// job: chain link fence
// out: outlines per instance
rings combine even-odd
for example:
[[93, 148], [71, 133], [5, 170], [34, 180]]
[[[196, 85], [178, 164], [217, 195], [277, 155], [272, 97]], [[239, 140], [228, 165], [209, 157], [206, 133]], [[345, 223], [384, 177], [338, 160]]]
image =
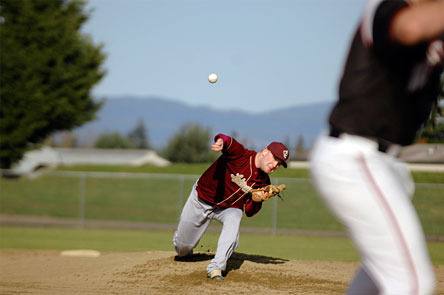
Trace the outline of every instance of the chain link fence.
[[[84, 227], [92, 226], [158, 228], [172, 228], [176, 225], [183, 206], [198, 175], [94, 172], [73, 172], [55, 171], [33, 179], [22, 178], [14, 180], [0, 180], [0, 211], [3, 224], [19, 220], [27, 220], [31, 223], [62, 224]], [[273, 233], [299, 230], [308, 231], [343, 232], [342, 227], [331, 214], [317, 195], [309, 179], [297, 178], [272, 178], [272, 183], [284, 183], [288, 186], [281, 198], [274, 198], [264, 203], [261, 211], [252, 218], [243, 218], [242, 228], [267, 230]], [[440, 224], [444, 224], [444, 183], [430, 184], [421, 183], [417, 185], [414, 201], [426, 233], [433, 235], [443, 235]]]

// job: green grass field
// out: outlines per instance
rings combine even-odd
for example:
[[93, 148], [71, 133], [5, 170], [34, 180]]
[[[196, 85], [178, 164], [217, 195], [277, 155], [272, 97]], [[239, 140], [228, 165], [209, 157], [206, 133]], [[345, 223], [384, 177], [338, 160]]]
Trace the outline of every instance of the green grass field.
[[[191, 187], [197, 176], [208, 165], [186, 165], [182, 164], [163, 168], [145, 167], [135, 167], [83, 166], [69, 168], [77, 175], [59, 175], [60, 172], [45, 174], [37, 178], [0, 179], [0, 214], [47, 216], [65, 218], [79, 218], [82, 214], [86, 219], [175, 224]], [[272, 181], [287, 183], [287, 189], [284, 194], [284, 201], [276, 198], [264, 204], [263, 209], [254, 218], [244, 218], [242, 226], [257, 227], [314, 230], [342, 230], [342, 226], [335, 220], [318, 197], [307, 177], [309, 171], [302, 169], [281, 169], [280, 173], [273, 174]], [[416, 193], [413, 201], [426, 233], [430, 235], [444, 235], [444, 173], [415, 173], [415, 178], [428, 184], [418, 183]], [[83, 175], [75, 170], [103, 171], [108, 173], [97, 175]], [[107, 172], [131, 172], [130, 176], [111, 173]]]
[[[203, 172], [209, 167], [210, 163], [188, 164], [183, 164], [179, 163], [165, 167], [160, 167], [147, 165], [135, 167], [131, 166], [107, 165], [83, 165], [61, 166], [56, 170], [63, 171], [67, 171], [110, 172], [146, 173], [182, 174], [200, 175]], [[428, 172], [414, 172], [412, 174], [415, 182], [428, 183], [444, 183], [444, 173]], [[280, 169], [271, 175], [273, 177], [300, 178], [309, 178], [309, 170], [302, 168], [290, 168], [286, 169]]]
[[[41, 228], [1, 227], [0, 232], [0, 249], [34, 249], [51, 250], [82, 249], [93, 249], [101, 251], [148, 251], [153, 250], [174, 251], [171, 243], [173, 231], [107, 230], [65, 229]], [[358, 256], [349, 239], [338, 237], [313, 237], [290, 235], [263, 235], [242, 233], [240, 237], [240, 245], [237, 252], [275, 257], [283, 259], [341, 261], [358, 261]], [[216, 245], [218, 234], [213, 232], [207, 232], [196, 248], [196, 252], [214, 252]], [[429, 242], [428, 247], [434, 264], [440, 265], [444, 264], [444, 243]]]

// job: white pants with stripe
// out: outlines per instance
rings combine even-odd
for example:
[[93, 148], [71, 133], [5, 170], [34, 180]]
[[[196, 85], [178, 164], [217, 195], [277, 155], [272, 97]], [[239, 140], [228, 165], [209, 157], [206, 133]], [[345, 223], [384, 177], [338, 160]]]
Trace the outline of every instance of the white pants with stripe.
[[241, 220], [243, 215], [243, 210], [236, 208], [218, 209], [214, 209], [209, 205], [198, 200], [197, 192], [194, 185], [189, 197], [183, 209], [178, 226], [173, 238], [173, 243], [178, 256], [185, 256], [191, 253], [196, 246], [208, 227], [209, 223], [213, 219], [217, 220], [223, 224], [221, 234], [220, 234], [214, 259], [213, 258], [207, 268], [208, 273], [215, 269], [225, 270], [229, 258], [237, 247], [239, 242], [239, 229]]
[[431, 262], [429, 258], [421, 225], [411, 201], [414, 190], [414, 184], [406, 165], [390, 155], [377, 151], [377, 145], [374, 141], [361, 137], [344, 134], [337, 138], [324, 135], [319, 137], [311, 154], [310, 166], [313, 183], [330, 209], [346, 227], [361, 256], [362, 265], [349, 288], [348, 294], [433, 294], [435, 279]]

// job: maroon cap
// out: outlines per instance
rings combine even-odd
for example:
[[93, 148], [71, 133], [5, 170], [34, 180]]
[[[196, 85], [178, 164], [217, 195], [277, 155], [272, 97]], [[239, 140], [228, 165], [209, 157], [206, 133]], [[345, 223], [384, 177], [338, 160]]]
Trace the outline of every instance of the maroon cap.
[[267, 148], [273, 155], [276, 160], [280, 161], [280, 164], [286, 168], [287, 168], [287, 162], [289, 159], [289, 151], [287, 147], [283, 144], [279, 142], [271, 142], [267, 147]]

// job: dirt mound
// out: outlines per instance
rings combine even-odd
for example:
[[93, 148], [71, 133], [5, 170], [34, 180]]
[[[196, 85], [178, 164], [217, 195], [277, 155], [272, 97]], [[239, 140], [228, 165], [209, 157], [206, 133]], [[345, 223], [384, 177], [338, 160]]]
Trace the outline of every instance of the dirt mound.
[[[65, 257], [54, 251], [1, 251], [0, 256], [0, 294], [19, 293], [62, 294], [226, 294], [343, 294], [347, 285], [357, 266], [357, 263], [306, 261], [289, 261], [281, 258], [235, 253], [229, 261], [224, 281], [213, 281], [206, 278], [206, 267], [213, 255], [206, 253], [195, 254], [189, 259], [177, 260], [172, 252], [103, 253], [98, 257]], [[438, 278], [442, 285], [444, 270], [438, 268]]]

